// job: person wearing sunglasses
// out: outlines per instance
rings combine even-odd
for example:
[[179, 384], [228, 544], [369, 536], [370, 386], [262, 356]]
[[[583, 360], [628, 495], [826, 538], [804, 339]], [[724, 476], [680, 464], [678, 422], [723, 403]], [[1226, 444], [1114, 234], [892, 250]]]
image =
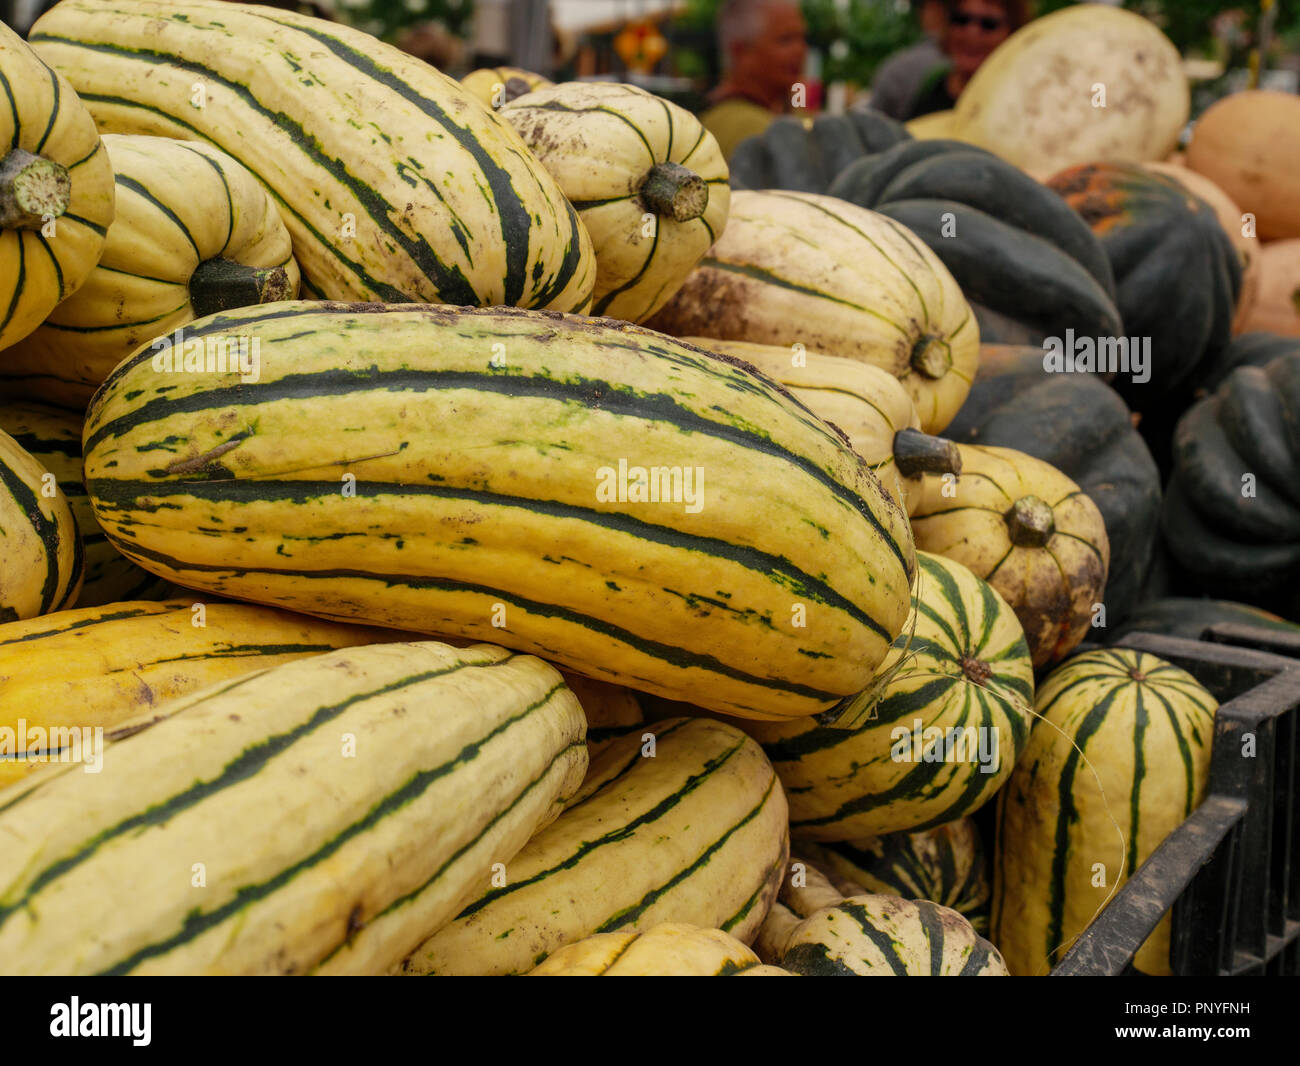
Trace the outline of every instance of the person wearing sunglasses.
[[937, 111], [950, 109], [977, 69], [994, 49], [1029, 19], [1027, 0], [944, 0], [944, 19], [938, 40], [945, 59], [933, 68], [922, 81], [904, 113], [896, 117], [907, 120]]

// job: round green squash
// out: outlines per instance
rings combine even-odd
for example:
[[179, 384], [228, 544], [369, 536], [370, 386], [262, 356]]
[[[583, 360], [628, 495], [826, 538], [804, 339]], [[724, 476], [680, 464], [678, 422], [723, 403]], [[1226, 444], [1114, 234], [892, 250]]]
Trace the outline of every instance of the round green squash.
[[1161, 486], [1159, 471], [1123, 400], [1112, 388], [1088, 375], [1063, 375], [1044, 372], [1042, 348], [983, 345], [980, 369], [966, 402], [944, 434], [955, 441], [1017, 449], [1055, 467], [1079, 486], [1101, 513], [1110, 547], [1110, 565], [1105, 588], [1106, 627], [1115, 627], [1134, 609], [1150, 567], [1159, 529]]
[[1062, 336], [1067, 328], [1092, 336], [1118, 336], [1123, 328], [1115, 300], [1114, 282], [1108, 257], [1086, 223], [1059, 196], [1016, 167], [985, 150], [954, 140], [906, 141], [876, 155], [864, 157], [840, 173], [831, 186], [829, 194], [894, 218], [926, 242], [951, 271], [977, 315], [982, 339], [1037, 344], [1048, 336]]
[[1009, 775], [1028, 736], [1033, 689], [1032, 666], [1021, 626], [1002, 597], [961, 564], [918, 551], [918, 576], [911, 616], [877, 675], [887, 680], [862, 720], [826, 725], [815, 720], [738, 723], [762, 744], [787, 793], [792, 836], [813, 841], [849, 840], [940, 825], [974, 811], [990, 799]]
[[1234, 369], [1242, 365], [1264, 366], [1279, 356], [1300, 352], [1300, 337], [1291, 337], [1263, 331], [1255, 331], [1234, 336], [1229, 344], [1214, 361], [1207, 366], [1199, 382], [1198, 395], [1208, 394], [1218, 389]]
[[1059, 193], [1093, 229], [1110, 261], [1126, 336], [1150, 341], [1149, 380], [1137, 382], [1132, 373], [1119, 373], [1114, 384], [1132, 408], [1144, 412], [1166, 412], [1172, 398], [1194, 387], [1203, 371], [1228, 344], [1242, 277], [1241, 263], [1213, 208], [1172, 178], [1134, 164], [1108, 163], [1072, 167], [1052, 177], [1047, 184]]
[[824, 194], [838, 174], [857, 160], [911, 139], [902, 125], [884, 113], [869, 109], [854, 109], [842, 115], [820, 115], [814, 118], [780, 117], [774, 120], [764, 133], [744, 140], [736, 147], [729, 162], [731, 187], [742, 189], [783, 189]]
[[963, 915], [981, 935], [988, 934], [990, 891], [988, 864], [978, 829], [973, 819], [964, 818], [915, 833], [897, 833], [859, 840], [821, 843], [802, 841], [800, 851], [822, 868], [835, 883], [861, 891], [929, 901], [952, 909]]
[[1162, 524], [1165, 541], [1183, 589], [1265, 607], [1293, 620], [1300, 620], [1300, 355], [1299, 351], [1275, 359], [1264, 366], [1237, 366], [1213, 395], [1200, 400], [1179, 419], [1173, 441], [1174, 472], [1166, 489]]
[[793, 856], [778, 899], [770, 908], [754, 946], [761, 959], [796, 974], [811, 976], [1005, 976], [1008, 970], [997, 948], [978, 934], [969, 922], [955, 910], [924, 900], [907, 900], [895, 895], [862, 893], [844, 896], [816, 866]]
[[[991, 936], [1015, 976], [1047, 973], [1119, 887], [1200, 802], [1208, 777], [1216, 700], [1189, 673], [1155, 656], [1126, 649], [1108, 649], [1076, 655], [1052, 672], [1041, 685], [1036, 702], [1037, 721], [1023, 756], [999, 798]], [[1134, 957], [1135, 969], [1150, 974], [1169, 973], [1170, 922], [1167, 915]]]

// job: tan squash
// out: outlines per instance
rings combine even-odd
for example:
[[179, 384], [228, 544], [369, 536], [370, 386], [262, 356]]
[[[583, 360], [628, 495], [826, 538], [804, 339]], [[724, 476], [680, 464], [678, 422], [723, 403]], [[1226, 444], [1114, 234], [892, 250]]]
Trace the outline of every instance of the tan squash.
[[1259, 290], [1253, 306], [1238, 332], [1266, 331], [1283, 335], [1300, 337], [1300, 238], [1263, 244], [1261, 249]]
[[1257, 236], [1263, 241], [1300, 237], [1300, 95], [1264, 90], [1253, 90], [1230, 95], [1210, 107], [1195, 125], [1186, 156], [1187, 166], [1215, 182], [1245, 211], [1255, 214]]

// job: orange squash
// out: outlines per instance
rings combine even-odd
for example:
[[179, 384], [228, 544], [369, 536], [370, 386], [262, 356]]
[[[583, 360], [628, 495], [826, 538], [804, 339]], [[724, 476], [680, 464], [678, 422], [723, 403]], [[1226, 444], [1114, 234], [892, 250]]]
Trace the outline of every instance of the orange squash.
[[1253, 90], [1230, 95], [1209, 108], [1195, 126], [1186, 157], [1187, 167], [1213, 180], [1243, 210], [1256, 216], [1256, 234], [1261, 241], [1300, 237], [1300, 96], [1275, 91]]

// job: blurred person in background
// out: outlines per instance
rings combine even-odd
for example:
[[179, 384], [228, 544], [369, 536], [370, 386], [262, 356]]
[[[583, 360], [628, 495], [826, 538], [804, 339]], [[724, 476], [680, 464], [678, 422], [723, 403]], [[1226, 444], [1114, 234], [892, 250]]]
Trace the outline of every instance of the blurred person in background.
[[710, 106], [699, 116], [704, 126], [715, 136], [725, 157], [729, 159], [735, 147], [745, 138], [763, 133], [776, 115], [791, 111], [791, 87], [802, 79], [807, 50], [804, 21], [797, 0], [724, 0], [718, 15], [718, 41], [723, 63], [723, 81], [710, 96]]
[[946, 18], [945, 0], [921, 0], [918, 9], [918, 19], [925, 38], [919, 42], [893, 55], [879, 67], [872, 81], [870, 97], [865, 105], [901, 120], [917, 96], [930, 73], [947, 62], [939, 42]]
[[938, 35], [943, 59], [924, 76], [907, 103], [895, 117], [904, 121], [937, 111], [951, 109], [975, 72], [994, 49], [1030, 19], [1027, 0], [943, 0], [943, 21]]

